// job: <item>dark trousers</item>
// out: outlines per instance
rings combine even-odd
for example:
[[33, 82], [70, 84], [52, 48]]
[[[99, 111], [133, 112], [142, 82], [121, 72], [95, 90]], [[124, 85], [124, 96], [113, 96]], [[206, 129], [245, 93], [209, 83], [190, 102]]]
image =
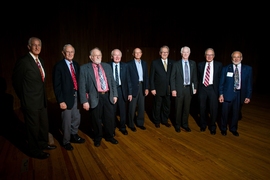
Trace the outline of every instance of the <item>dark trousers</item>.
[[124, 100], [122, 90], [120, 85], [117, 89], [118, 91], [118, 98], [117, 102], [114, 106], [115, 110], [115, 114], [116, 114], [118, 109], [119, 112], [120, 119], [119, 126], [119, 130], [126, 130], [126, 126], [127, 112], [127, 102]]
[[170, 95], [161, 96], [157, 95], [156, 95], [152, 98], [154, 99], [153, 103], [153, 107], [152, 111], [153, 115], [153, 120], [154, 124], [164, 123], [168, 123], [168, 120], [170, 112], [170, 107], [171, 103], [170, 99]]
[[[94, 136], [94, 141], [98, 141], [97, 142], [101, 141], [102, 137], [106, 138], [104, 139], [109, 139], [113, 138], [114, 128], [114, 104], [111, 103], [109, 99], [109, 94], [108, 92], [104, 94], [99, 94], [99, 101], [98, 105], [94, 108], [91, 108], [90, 111], [92, 125]], [[104, 129], [104, 133], [103, 131]]]

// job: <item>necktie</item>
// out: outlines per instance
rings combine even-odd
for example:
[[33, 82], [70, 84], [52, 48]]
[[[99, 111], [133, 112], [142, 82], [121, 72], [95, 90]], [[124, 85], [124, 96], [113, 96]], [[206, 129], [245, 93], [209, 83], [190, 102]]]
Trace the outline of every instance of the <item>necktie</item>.
[[115, 80], [117, 85], [119, 85], [119, 80], [118, 69], [118, 65], [115, 65]]
[[77, 90], [77, 82], [75, 73], [72, 63], [70, 63], [70, 66], [72, 78], [74, 86], [74, 89]]
[[210, 69], [210, 62], [208, 62], [208, 64], [205, 75], [204, 84], [206, 87], [209, 85]]
[[99, 64], [97, 65], [98, 69], [98, 72], [101, 85], [101, 89], [104, 90], [106, 89], [106, 85], [104, 77], [101, 69]]
[[234, 76], [235, 84], [234, 83], [235, 89], [237, 89], [239, 88], [239, 73], [237, 65], [235, 65], [235, 72]]
[[41, 76], [43, 83], [44, 81], [44, 76], [42, 68], [39, 61], [37, 60], [39, 59], [36, 59], [36, 63], [39, 69]]
[[189, 76], [188, 69], [187, 62], [185, 62], [185, 68], [184, 66], [185, 70], [184, 68], [185, 78], [185, 84], [188, 85], [189, 81]]
[[167, 72], [167, 64], [165, 59], [164, 62], [165, 63], [163, 63], [165, 71]]

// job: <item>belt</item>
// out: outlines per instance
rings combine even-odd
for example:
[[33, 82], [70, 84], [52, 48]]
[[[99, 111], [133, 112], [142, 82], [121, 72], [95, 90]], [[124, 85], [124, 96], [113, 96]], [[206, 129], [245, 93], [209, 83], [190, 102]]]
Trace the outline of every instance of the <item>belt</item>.
[[105, 92], [97, 92], [100, 94], [105, 94], [109, 92], [107, 91]]
[[190, 87], [190, 85], [183, 85], [184, 89], [186, 87]]
[[233, 91], [240, 91], [242, 89], [236, 89]]
[[139, 84], [143, 83], [143, 81], [139, 81]]

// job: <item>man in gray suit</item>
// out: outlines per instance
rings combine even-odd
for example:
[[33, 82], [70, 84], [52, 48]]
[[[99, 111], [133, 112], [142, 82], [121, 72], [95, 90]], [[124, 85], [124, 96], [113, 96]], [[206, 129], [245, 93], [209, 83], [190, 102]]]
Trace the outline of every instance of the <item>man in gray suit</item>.
[[[113, 144], [118, 144], [118, 141], [113, 137], [114, 131], [114, 105], [117, 101], [118, 97], [116, 83], [114, 79], [111, 67], [108, 63], [102, 63], [102, 54], [99, 48], [95, 48], [90, 51], [90, 62], [81, 66], [80, 70], [79, 89], [80, 101], [83, 105], [83, 109], [89, 111], [93, 130], [94, 134], [94, 145], [99, 148], [103, 135], [105, 139]], [[102, 132], [104, 128], [104, 133]]]
[[182, 127], [186, 132], [190, 132], [192, 130], [189, 128], [188, 121], [190, 109], [190, 106], [193, 94], [196, 94], [197, 88], [197, 73], [196, 62], [192, 60], [189, 60], [189, 56], [191, 52], [189, 47], [186, 46], [181, 48], [181, 53], [182, 59], [174, 63], [172, 69], [170, 81], [171, 85], [172, 96], [176, 98], [175, 101], [175, 108], [176, 113], [175, 120], [176, 120], [175, 125], [175, 131], [177, 132], [181, 132], [180, 127]]

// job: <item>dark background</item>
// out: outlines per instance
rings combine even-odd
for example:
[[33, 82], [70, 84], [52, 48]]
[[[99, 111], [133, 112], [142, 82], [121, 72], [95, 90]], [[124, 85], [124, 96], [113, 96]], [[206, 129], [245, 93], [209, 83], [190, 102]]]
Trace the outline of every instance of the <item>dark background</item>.
[[215, 60], [221, 61], [225, 65], [231, 63], [230, 54], [237, 49], [243, 53], [243, 63], [253, 66], [253, 73], [254, 91], [260, 93], [266, 93], [266, 60], [263, 54], [266, 46], [263, 42], [268, 39], [267, 32], [267, 10], [263, 11], [266, 5], [256, 3], [239, 5], [233, 4], [226, 5], [221, 2], [214, 4], [192, 2], [186, 3], [180, 1], [175, 4], [168, 1], [152, 4], [146, 4], [146, 2], [130, 2], [120, 3], [116, 1], [94, 3], [86, 1], [44, 2], [37, 1], [34, 3], [16, 2], [9, 2], [1, 6], [1, 31], [0, 76], [5, 78], [7, 82], [7, 92], [15, 96], [14, 109], [19, 108], [19, 103], [11, 84], [11, 78], [12, 70], [17, 59], [28, 52], [27, 45], [28, 39], [33, 36], [39, 37], [42, 41], [42, 50], [40, 55], [45, 61], [46, 75], [47, 79], [46, 84], [49, 100], [54, 98], [51, 78], [53, 65], [63, 57], [61, 53], [64, 44], [70, 43], [76, 48], [75, 59], [81, 65], [88, 62], [89, 51], [95, 47], [99, 47], [103, 54], [103, 61], [109, 62], [111, 49], [118, 48], [123, 52], [122, 61], [132, 60], [132, 50], [139, 46], [143, 51], [142, 59], [146, 60], [150, 68], [151, 61], [159, 57], [158, 50], [163, 45], [168, 45], [170, 49], [170, 58], [177, 60], [181, 59], [180, 48], [188, 45], [191, 49], [190, 59], [199, 62], [205, 60], [204, 51], [211, 46], [216, 52]]

